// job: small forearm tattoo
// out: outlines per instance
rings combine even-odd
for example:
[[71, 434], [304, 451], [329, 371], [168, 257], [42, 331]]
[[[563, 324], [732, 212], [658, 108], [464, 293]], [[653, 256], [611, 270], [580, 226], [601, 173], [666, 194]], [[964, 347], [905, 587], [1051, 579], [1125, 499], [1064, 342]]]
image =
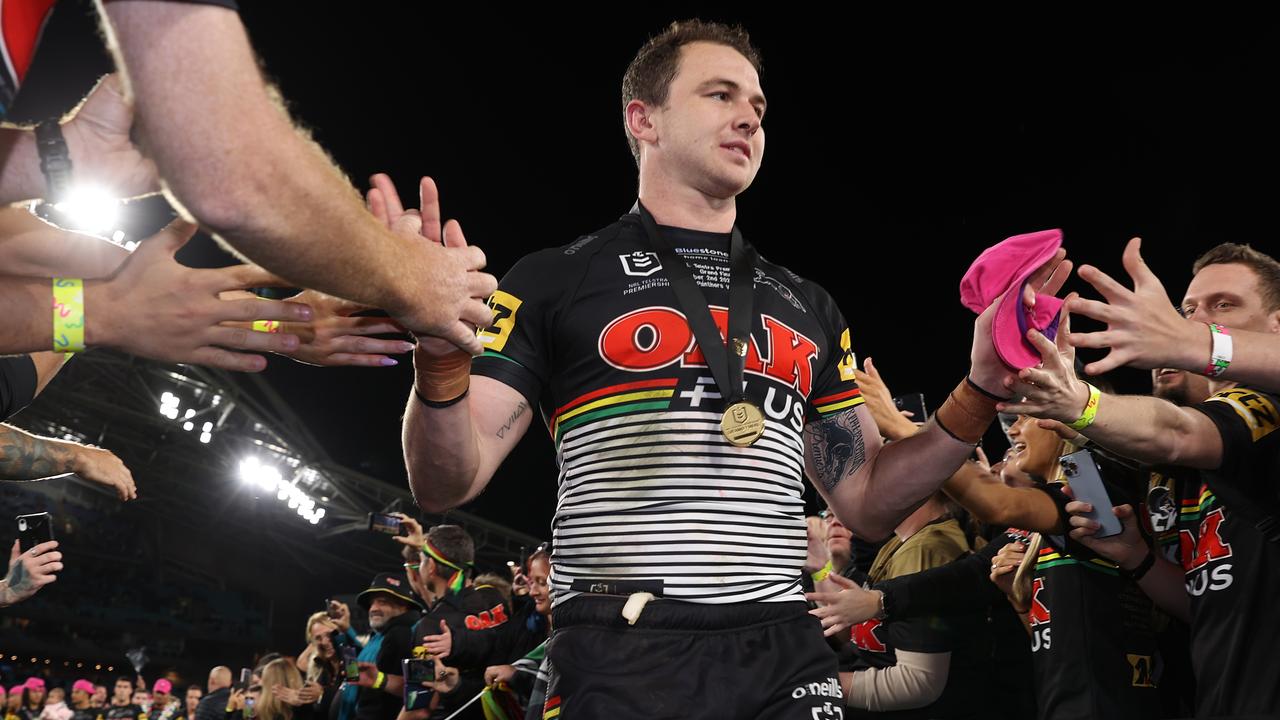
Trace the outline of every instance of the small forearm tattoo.
[[525, 413], [528, 408], [528, 404], [522, 400], [511, 414], [509, 418], [504, 425], [499, 428], [496, 434], [496, 438], [504, 439], [506, 434], [512, 429], [518, 419]]
[[855, 473], [865, 463], [866, 449], [856, 407], [809, 424], [805, 428], [809, 457], [818, 479], [826, 491], [830, 492], [845, 478]]

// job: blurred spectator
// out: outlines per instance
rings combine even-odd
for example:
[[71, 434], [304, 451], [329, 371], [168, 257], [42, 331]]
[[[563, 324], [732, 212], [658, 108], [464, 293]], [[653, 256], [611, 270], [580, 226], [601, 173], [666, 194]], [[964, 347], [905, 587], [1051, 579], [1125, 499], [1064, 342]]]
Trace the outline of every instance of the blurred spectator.
[[340, 629], [328, 611], [320, 611], [309, 617], [307, 623], [307, 647], [298, 657], [297, 664], [300, 670], [304, 670], [306, 684], [318, 686], [321, 690], [320, 696], [315, 702], [315, 715], [320, 718], [328, 718], [334, 698], [343, 680], [341, 662], [332, 639], [332, 633], [350, 633], [349, 627], [345, 630]]
[[195, 716], [194, 714], [199, 702], [204, 694], [202, 689], [196, 685], [192, 685], [187, 688], [185, 695], [185, 702], [182, 710], [181, 717], [185, 720], [192, 720]]
[[71, 699], [70, 706], [73, 712], [73, 720], [95, 720], [96, 716], [90, 705], [94, 687], [91, 681], [80, 679], [73, 683], [70, 695]]
[[267, 663], [262, 672], [262, 689], [256, 708], [256, 720], [289, 720], [311, 718], [314, 713], [314, 699], [307, 703], [306, 698], [312, 696], [310, 692], [305, 696], [300, 695], [303, 685], [303, 680], [294, 663], [284, 658], [278, 658]]
[[[519, 575], [527, 578], [528, 597], [532, 599], [534, 614], [525, 618], [523, 623], [533, 638], [539, 628], [531, 627], [531, 623], [535, 618], [543, 623], [541, 630], [543, 640], [512, 664], [494, 665], [486, 668], [483, 679], [486, 686], [497, 686], [501, 683], [507, 684], [521, 706], [525, 707], [524, 720], [540, 720], [546, 696], [547, 681], [546, 648], [545, 638], [551, 627], [550, 562], [546, 544], [538, 548], [530, 555], [525, 568]], [[518, 609], [510, 625], [515, 626], [522, 625]]]
[[182, 704], [180, 700], [172, 695], [172, 682], [161, 677], [155, 681], [152, 687], [152, 701], [148, 716], [149, 720], [176, 720], [182, 710]]
[[490, 587], [498, 591], [508, 605], [511, 605], [513, 585], [510, 581], [495, 573], [485, 573], [475, 577], [473, 585], [477, 587]]
[[208, 693], [198, 702], [193, 716], [194, 720], [224, 720], [231, 693], [232, 677], [232, 672], [228, 666], [215, 666], [209, 673], [207, 684]]
[[4, 720], [30, 720], [26, 715], [25, 707], [23, 707], [24, 695], [26, 689], [25, 685], [16, 685], [8, 689], [8, 694], [6, 700], [4, 715]]
[[135, 689], [131, 696], [131, 703], [140, 709], [144, 718], [148, 716], [153, 702], [151, 695], [145, 688]]
[[39, 720], [72, 720], [74, 712], [65, 703], [65, 692], [63, 688], [55, 687], [49, 691], [43, 707], [38, 716]]
[[[36, 677], [30, 677], [26, 682], [27, 689], [25, 702], [27, 711], [34, 717], [38, 716], [45, 705], [46, 695], [46, 687], [43, 679]], [[14, 566], [11, 561], [10, 570], [10, 575], [12, 578], [14, 571]], [[17, 544], [15, 540], [15, 548]]]
[[[357, 720], [394, 720], [401, 711], [403, 684], [401, 661], [409, 657], [413, 646], [411, 629], [419, 617], [421, 606], [414, 596], [404, 574], [382, 573], [375, 577], [370, 587], [358, 595], [358, 603], [368, 611], [369, 623], [374, 633], [359, 654], [360, 674], [358, 681], [347, 686], [357, 691], [355, 706]], [[344, 701], [349, 696], [344, 692]]]
[[107, 699], [108, 693], [106, 687], [102, 685], [95, 685], [90, 704], [92, 708], [100, 710], [105, 708], [107, 704]]
[[99, 713], [99, 717], [103, 720], [144, 720], [146, 714], [142, 707], [133, 702], [134, 683], [130, 678], [121, 676], [115, 680], [109, 705], [105, 710]]

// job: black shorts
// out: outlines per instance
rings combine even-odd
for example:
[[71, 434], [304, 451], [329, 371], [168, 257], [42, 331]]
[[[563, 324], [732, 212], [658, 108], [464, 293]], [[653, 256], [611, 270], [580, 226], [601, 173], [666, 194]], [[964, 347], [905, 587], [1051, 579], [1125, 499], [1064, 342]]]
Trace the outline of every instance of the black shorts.
[[553, 631], [548, 647], [550, 674], [545, 717], [570, 720], [695, 719], [736, 720], [758, 718], [785, 718], [829, 720], [843, 719], [845, 703], [837, 675], [836, 656], [823, 637], [820, 624], [801, 602], [705, 605], [659, 599], [646, 605], [636, 625], [630, 627], [620, 613], [626, 598], [583, 596], [565, 602], [553, 611]]

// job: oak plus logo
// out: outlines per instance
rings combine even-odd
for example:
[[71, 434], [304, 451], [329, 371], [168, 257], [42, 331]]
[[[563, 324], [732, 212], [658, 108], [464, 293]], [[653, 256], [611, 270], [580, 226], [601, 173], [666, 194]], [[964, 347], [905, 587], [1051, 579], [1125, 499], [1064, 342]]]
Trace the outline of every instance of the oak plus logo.
[[1220, 591], [1230, 587], [1233, 581], [1232, 564], [1219, 562], [1232, 557], [1232, 546], [1225, 541], [1220, 532], [1225, 517], [1222, 508], [1217, 508], [1206, 514], [1200, 525], [1198, 537], [1187, 530], [1180, 530], [1179, 537], [1187, 590], [1190, 595], [1198, 597], [1209, 591]]
[[662, 269], [661, 262], [655, 252], [635, 251], [631, 253], [619, 255], [625, 275], [639, 277], [647, 277]]
[[1030, 602], [1030, 607], [1027, 615], [1028, 623], [1032, 632], [1032, 651], [1036, 652], [1042, 649], [1047, 650], [1051, 648], [1051, 628], [1049, 627], [1051, 618], [1050, 610], [1039, 597], [1045, 586], [1043, 577], [1036, 577], [1033, 581]]
[[888, 653], [888, 646], [880, 637], [877, 631], [883, 626], [881, 621], [873, 618], [856, 625], [851, 629], [851, 641], [855, 646], [864, 651], [876, 653]]

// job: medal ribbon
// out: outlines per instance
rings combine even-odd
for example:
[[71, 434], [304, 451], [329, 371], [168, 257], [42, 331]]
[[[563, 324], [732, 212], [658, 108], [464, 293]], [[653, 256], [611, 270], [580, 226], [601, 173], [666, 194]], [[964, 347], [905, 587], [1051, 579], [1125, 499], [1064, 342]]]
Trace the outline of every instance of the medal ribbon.
[[740, 339], [749, 348], [754, 288], [753, 255], [746, 247], [736, 224], [732, 231], [730, 246], [730, 281], [727, 338], [723, 339], [710, 311], [705, 295], [696, 283], [688, 266], [661, 231], [649, 211], [637, 201], [636, 208], [651, 244], [667, 272], [671, 287], [684, 313], [727, 407], [744, 399], [743, 374], [746, 354], [731, 353], [725, 348]]

